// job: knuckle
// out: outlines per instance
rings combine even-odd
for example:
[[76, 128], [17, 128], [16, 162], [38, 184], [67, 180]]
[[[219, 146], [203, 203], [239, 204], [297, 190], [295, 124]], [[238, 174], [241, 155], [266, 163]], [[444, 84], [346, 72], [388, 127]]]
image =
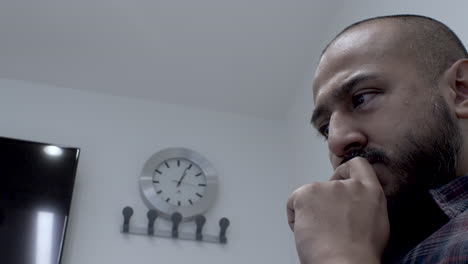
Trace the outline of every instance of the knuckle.
[[361, 181], [356, 179], [351, 178], [347, 181], [347, 185], [348, 183], [350, 189], [357, 190], [361, 190], [365, 188], [365, 186]]
[[347, 187], [348, 184], [342, 181], [338, 180], [339, 181], [333, 181], [329, 186], [329, 192], [334, 195], [340, 196], [348, 192]]
[[315, 182], [313, 183], [307, 184], [302, 186], [296, 190], [298, 195], [304, 195], [308, 193], [312, 192], [320, 188], [321, 184], [320, 182]]
[[347, 161], [349, 162], [346, 162], [340, 165], [335, 169], [335, 173], [338, 173], [342, 171], [347, 169], [348, 168], [350, 164], [348, 163], [351, 161]]
[[337, 180], [339, 181], [335, 181], [331, 182], [330, 186], [332, 190], [336, 190], [340, 191], [344, 189], [345, 187], [346, 189], [345, 183], [343, 181]]
[[300, 187], [293, 192], [288, 201], [289, 207], [294, 208], [298, 208], [308, 201], [311, 201], [311, 197], [321, 189], [322, 183], [318, 182], [314, 182], [314, 183], [307, 184]]

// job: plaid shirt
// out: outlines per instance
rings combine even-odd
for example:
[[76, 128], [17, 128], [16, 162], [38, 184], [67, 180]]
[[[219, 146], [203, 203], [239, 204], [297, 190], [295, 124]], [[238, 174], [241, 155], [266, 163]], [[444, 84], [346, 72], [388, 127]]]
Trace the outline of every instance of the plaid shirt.
[[399, 263], [402, 264], [455, 264], [468, 263], [468, 175], [460, 177], [441, 187], [431, 190], [430, 193], [440, 208], [451, 220], [410, 251]]

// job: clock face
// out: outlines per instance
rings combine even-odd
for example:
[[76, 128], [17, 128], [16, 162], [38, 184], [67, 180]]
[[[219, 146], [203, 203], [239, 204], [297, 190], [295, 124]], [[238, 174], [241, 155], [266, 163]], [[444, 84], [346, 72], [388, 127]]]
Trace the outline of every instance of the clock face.
[[202, 214], [210, 208], [216, 197], [218, 182], [216, 173], [213, 167], [205, 158], [195, 151], [183, 148], [167, 148], [151, 156], [145, 164], [140, 179], [140, 189], [143, 200], [149, 208], [157, 210], [160, 216], [170, 219], [171, 215], [176, 212], [180, 213], [185, 221], [193, 219], [194, 216]]
[[198, 165], [184, 158], [172, 158], [161, 163], [155, 170], [153, 174], [153, 184], [157, 195], [166, 202], [175, 206], [192, 206], [197, 203], [200, 199], [204, 197], [207, 186], [206, 176]]

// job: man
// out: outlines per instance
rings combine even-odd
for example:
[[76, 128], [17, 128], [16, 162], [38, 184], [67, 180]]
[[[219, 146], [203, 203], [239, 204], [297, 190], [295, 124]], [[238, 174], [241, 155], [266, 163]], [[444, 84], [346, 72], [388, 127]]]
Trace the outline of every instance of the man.
[[412, 15], [398, 15], [369, 19], [354, 24], [344, 30], [325, 48], [316, 71], [313, 87], [315, 107], [311, 122], [327, 140], [330, 158], [334, 171], [330, 181], [308, 184], [295, 191], [288, 201], [288, 221], [294, 233], [299, 258], [303, 264], [352, 263], [366, 264], [379, 263], [468, 263], [468, 175], [468, 117], [468, 54], [458, 37], [445, 25], [430, 18]]

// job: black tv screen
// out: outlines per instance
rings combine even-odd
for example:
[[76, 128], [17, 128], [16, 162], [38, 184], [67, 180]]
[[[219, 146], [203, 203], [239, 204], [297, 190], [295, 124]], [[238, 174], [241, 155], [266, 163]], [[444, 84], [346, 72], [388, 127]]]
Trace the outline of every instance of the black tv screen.
[[79, 155], [79, 148], [61, 147], [50, 144], [0, 137], [0, 264], [56, 264], [60, 262], [74, 184]]

